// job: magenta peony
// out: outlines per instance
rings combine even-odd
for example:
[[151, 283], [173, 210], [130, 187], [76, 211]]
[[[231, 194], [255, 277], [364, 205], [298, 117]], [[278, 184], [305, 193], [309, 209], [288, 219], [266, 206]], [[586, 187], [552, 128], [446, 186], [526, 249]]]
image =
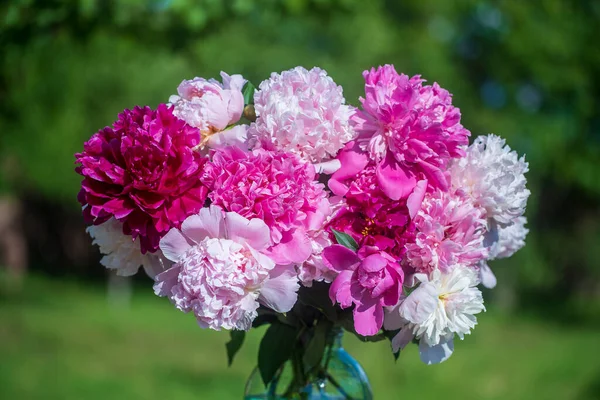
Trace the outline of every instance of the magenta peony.
[[174, 116], [171, 109], [163, 104], [155, 111], [147, 107], [136, 107], [132, 110], [125, 110], [111, 128], [107, 127], [94, 134], [84, 145], [84, 151], [75, 155], [79, 165], [75, 170], [84, 177], [78, 199], [83, 206], [84, 217], [88, 223], [100, 224], [113, 217], [123, 223], [123, 233], [139, 239], [142, 253], [153, 252], [158, 249], [160, 238], [173, 227], [178, 227], [187, 216], [197, 212], [203, 207], [208, 189], [198, 180], [207, 159], [192, 150], [200, 141], [200, 132]]
[[269, 226], [272, 240], [271, 257], [279, 264], [303, 263], [311, 254], [311, 245], [307, 232], [319, 226], [330, 211], [324, 186], [315, 180], [316, 174], [313, 166], [300, 160], [297, 156], [289, 153], [273, 152], [262, 150], [247, 152], [235, 147], [228, 147], [214, 152], [212, 161], [207, 164], [201, 180], [210, 190], [209, 198], [215, 204], [227, 211], [235, 212], [247, 218], [260, 218]]
[[348, 234], [361, 246], [374, 246], [381, 250], [385, 251], [399, 259], [404, 255], [406, 243], [413, 240], [414, 232], [414, 227], [411, 220], [419, 210], [426, 188], [425, 183], [420, 184], [407, 199], [397, 200], [391, 200], [383, 191], [378, 182], [376, 175], [376, 167], [371, 164], [352, 178], [346, 181], [347, 187], [345, 194], [345, 206], [336, 214], [327, 227]]
[[201, 210], [199, 214], [188, 217], [183, 223], [180, 230], [174, 228], [160, 240], [160, 247], [165, 257], [175, 263], [172, 268], [156, 276], [155, 293], [160, 296], [167, 296], [181, 311], [194, 313], [201, 328], [250, 330], [260, 303], [280, 313], [289, 311], [296, 302], [298, 283], [294, 271], [276, 266], [273, 260], [263, 254], [270, 242], [270, 232], [264, 222], [258, 219], [248, 220], [235, 213], [224, 213], [219, 207], [211, 206]]
[[412, 268], [421, 273], [429, 273], [437, 269], [447, 272], [459, 264], [476, 269], [479, 262], [488, 256], [488, 251], [484, 244], [484, 238], [486, 223], [483, 210], [474, 206], [469, 197], [450, 192], [437, 191], [425, 198], [421, 209], [414, 219], [416, 234], [414, 241], [406, 245], [406, 259]]
[[384, 317], [384, 308], [396, 305], [399, 301], [401, 293], [404, 274], [400, 266], [393, 257], [372, 247], [363, 247], [356, 253], [342, 245], [333, 245], [323, 250], [323, 256], [328, 266], [338, 274], [330, 287], [329, 293], [332, 303], [339, 303], [341, 308], [348, 308], [355, 304], [353, 312], [355, 331], [361, 335], [368, 336], [374, 335], [382, 328]]
[[360, 98], [364, 110], [355, 115], [356, 128], [359, 133], [357, 140], [363, 150], [367, 151], [378, 166], [377, 173], [378, 180], [385, 193], [393, 199], [407, 198], [419, 181], [426, 180], [431, 188], [448, 189], [449, 181], [446, 171], [449, 161], [453, 158], [465, 156], [463, 146], [467, 145], [470, 134], [460, 123], [460, 110], [452, 106], [451, 95], [437, 84], [422, 86], [424, 80], [417, 76], [410, 78], [403, 74], [399, 75], [390, 64], [363, 73], [365, 80], [365, 98]]

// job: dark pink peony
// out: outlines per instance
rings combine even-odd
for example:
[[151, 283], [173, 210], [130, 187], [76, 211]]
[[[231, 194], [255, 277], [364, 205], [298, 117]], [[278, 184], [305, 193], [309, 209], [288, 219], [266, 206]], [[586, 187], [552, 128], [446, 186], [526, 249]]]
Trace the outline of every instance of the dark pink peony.
[[197, 212], [203, 207], [207, 194], [207, 188], [199, 181], [206, 159], [192, 149], [200, 143], [200, 132], [174, 116], [171, 109], [162, 103], [155, 111], [147, 107], [136, 107], [132, 110], [124, 110], [111, 128], [107, 127], [94, 134], [84, 145], [84, 151], [75, 155], [78, 165], [75, 171], [84, 177], [78, 199], [84, 207], [83, 214], [88, 223], [100, 224], [113, 217], [123, 223], [123, 232], [135, 238], [139, 237], [142, 253], [154, 252], [158, 249], [160, 238], [173, 227], [179, 227], [186, 217]]
[[323, 184], [317, 183], [315, 170], [312, 165], [302, 161], [295, 155], [290, 153], [259, 150], [247, 152], [235, 147], [227, 147], [213, 152], [213, 160], [207, 164], [201, 180], [211, 190], [209, 196], [212, 203], [230, 212], [235, 212], [249, 219], [258, 218], [264, 221], [270, 229], [272, 244], [270, 256], [279, 264], [303, 263], [310, 255], [313, 249], [307, 232], [320, 228], [329, 212], [329, 204]]
[[423, 84], [424, 80], [417, 76], [410, 78], [406, 75], [397, 73], [392, 65], [386, 65], [363, 73], [365, 80], [365, 98], [361, 98], [363, 110], [356, 113], [353, 119], [359, 134], [357, 140], [362, 150], [367, 151], [377, 164], [377, 175], [379, 183], [387, 195], [394, 199], [407, 198], [419, 181], [427, 181], [430, 188], [438, 188], [444, 191], [448, 189], [449, 180], [446, 172], [450, 159], [464, 156], [463, 146], [467, 146], [470, 133], [460, 123], [460, 110], [452, 105], [451, 94], [435, 83], [431, 86]]
[[328, 229], [334, 229], [352, 236], [360, 246], [373, 246], [394, 256], [399, 259], [405, 254], [405, 243], [414, 240], [414, 225], [412, 221], [421, 206], [426, 187], [424, 183], [420, 184], [407, 199], [395, 200], [390, 199], [383, 191], [377, 180], [375, 165], [369, 164], [365, 169], [357, 173], [353, 179], [346, 180], [345, 199], [345, 205], [334, 217], [328, 225]]

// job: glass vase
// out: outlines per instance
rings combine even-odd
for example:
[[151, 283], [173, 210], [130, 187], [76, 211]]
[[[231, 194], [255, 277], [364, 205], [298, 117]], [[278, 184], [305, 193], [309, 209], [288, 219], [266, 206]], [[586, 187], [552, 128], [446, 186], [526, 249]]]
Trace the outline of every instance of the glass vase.
[[328, 336], [328, 340], [318, 369], [307, 376], [301, 373], [304, 367], [302, 361], [292, 358], [285, 363], [279, 370], [269, 384], [265, 387], [260, 375], [258, 368], [254, 369], [246, 383], [244, 400], [260, 400], [292, 399], [315, 400], [372, 400], [372, 392], [367, 376], [358, 362], [347, 352], [342, 347], [343, 330], [337, 327], [332, 329]]

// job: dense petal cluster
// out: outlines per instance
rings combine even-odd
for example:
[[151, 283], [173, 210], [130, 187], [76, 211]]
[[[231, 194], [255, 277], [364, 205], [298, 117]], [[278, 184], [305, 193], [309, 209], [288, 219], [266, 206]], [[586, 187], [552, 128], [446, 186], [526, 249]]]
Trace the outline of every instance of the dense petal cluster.
[[424, 80], [417, 76], [410, 78], [403, 74], [398, 74], [390, 64], [363, 73], [365, 80], [365, 97], [361, 99], [363, 110], [355, 115], [359, 135], [358, 140], [362, 147], [378, 165], [378, 179], [387, 195], [395, 199], [408, 196], [419, 180], [426, 179], [430, 187], [447, 190], [449, 182], [446, 170], [450, 160], [464, 155], [463, 146], [467, 145], [470, 134], [460, 123], [460, 110], [453, 106], [450, 93], [435, 83], [431, 86], [423, 84]]
[[429, 273], [437, 269], [446, 271], [458, 264], [475, 267], [479, 261], [487, 257], [488, 253], [484, 243], [484, 237], [486, 224], [482, 210], [474, 206], [469, 198], [455, 193], [438, 191], [427, 196], [424, 200], [421, 208], [414, 219], [416, 233], [414, 242], [406, 244], [406, 260], [417, 272]]
[[414, 277], [421, 282], [418, 287], [395, 307], [386, 313], [385, 328], [391, 330], [402, 329], [392, 341], [394, 353], [405, 346], [414, 338], [418, 339], [421, 358], [427, 364], [443, 362], [452, 354], [454, 334], [461, 339], [472, 330], [477, 323], [475, 315], [485, 310], [483, 303], [482, 293], [476, 287], [479, 282], [477, 272], [469, 268], [459, 266], [446, 273], [436, 270], [430, 275], [420, 274]]
[[514, 219], [523, 215], [530, 192], [526, 187], [526, 179], [524, 174], [528, 171], [528, 164], [523, 157], [519, 158], [518, 154], [505, 144], [505, 140], [496, 135], [478, 136], [472, 145], [468, 147], [465, 157], [454, 161], [450, 168], [453, 187], [470, 195], [476, 204], [486, 210], [486, 218], [491, 219], [502, 226], [510, 225]]
[[288, 153], [260, 150], [246, 152], [234, 147], [229, 147], [214, 152], [212, 161], [207, 164], [201, 181], [211, 189], [209, 196], [212, 203], [221, 207], [225, 210], [235, 212], [247, 218], [261, 218], [271, 230], [271, 239], [274, 246], [272, 256], [278, 263], [284, 264], [286, 257], [290, 263], [300, 263], [306, 260], [311, 252], [311, 244], [307, 235], [312, 226], [319, 226], [329, 212], [329, 205], [324, 186], [315, 180], [316, 174], [313, 166], [300, 160], [297, 156]]
[[353, 304], [354, 327], [357, 333], [366, 336], [373, 336], [382, 328], [384, 317], [384, 307], [396, 305], [400, 298], [404, 276], [402, 269], [395, 259], [388, 254], [372, 247], [362, 247], [357, 254], [349, 249], [338, 244], [324, 249], [323, 256], [328, 266], [338, 274], [330, 287], [329, 295], [333, 303], [339, 303], [342, 308], [350, 308]]
[[345, 195], [345, 204], [329, 224], [329, 228], [348, 234], [361, 246], [374, 246], [400, 259], [405, 254], [405, 245], [413, 240], [414, 234], [414, 225], [411, 220], [419, 209], [425, 193], [426, 185], [422, 185], [410, 195], [408, 199], [392, 200], [385, 194], [378, 183], [376, 175], [376, 167], [372, 163], [345, 183], [348, 185]]
[[262, 253], [269, 244], [269, 230], [262, 220], [256, 219], [248, 220], [235, 213], [224, 213], [219, 207], [211, 206], [185, 220], [181, 230], [173, 229], [160, 241], [161, 249], [166, 257], [177, 264], [156, 277], [155, 292], [159, 295], [168, 297], [179, 310], [186, 312], [193, 312], [200, 326], [216, 330], [227, 329], [248, 330], [257, 314], [257, 309], [261, 303], [279, 312], [289, 311], [295, 302], [298, 286], [294, 271], [284, 271], [276, 267], [275, 262]]
[[191, 80], [185, 80], [178, 86], [178, 95], [174, 95], [169, 98], [169, 102], [173, 105], [173, 111], [176, 116], [201, 131], [202, 139], [199, 147], [217, 148], [226, 145], [244, 145], [246, 138], [246, 131], [245, 126], [240, 126], [224, 131], [226, 127], [239, 121], [243, 112], [244, 100], [242, 89], [246, 81], [241, 75], [229, 75], [221, 71], [222, 84], [214, 79], [206, 79], [197, 77]]
[[354, 108], [345, 104], [341, 86], [337, 85], [325, 71], [316, 67], [310, 70], [299, 67], [278, 74], [273, 73], [269, 79], [262, 82], [254, 97], [257, 120], [249, 129], [248, 134], [251, 146], [291, 152], [312, 163], [318, 163], [334, 158], [345, 143], [353, 139], [355, 133], [350, 124], [350, 116], [354, 113]]
[[107, 127], [94, 134], [84, 145], [84, 151], [75, 155], [79, 165], [75, 170], [84, 177], [78, 199], [83, 206], [84, 217], [88, 223], [99, 224], [113, 217], [123, 223], [123, 232], [139, 239], [142, 253], [157, 251], [161, 237], [172, 227], [178, 227], [186, 217], [202, 208], [207, 194], [207, 188], [198, 180], [207, 159], [192, 150], [200, 141], [200, 132], [174, 116], [171, 109], [165, 105], [159, 105], [155, 111], [147, 107], [137, 107], [132, 110], [125, 110], [111, 128]]
[[139, 244], [131, 236], [123, 234], [122, 224], [113, 218], [99, 225], [93, 225], [87, 228], [87, 232], [93, 239], [93, 244], [98, 245], [100, 253], [104, 255], [100, 262], [104, 266], [109, 269], [115, 270], [117, 275], [122, 276], [127, 276], [136, 275], [141, 265], [150, 277], [154, 277], [157, 273], [162, 272], [162, 266], [158, 255], [148, 253], [144, 254], [141, 253]]

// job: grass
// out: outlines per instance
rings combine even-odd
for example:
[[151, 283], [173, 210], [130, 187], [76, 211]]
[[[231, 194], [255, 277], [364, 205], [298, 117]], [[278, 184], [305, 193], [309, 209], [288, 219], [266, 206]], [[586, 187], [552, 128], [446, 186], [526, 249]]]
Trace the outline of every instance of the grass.
[[[66, 282], [35, 277], [27, 281], [21, 291], [0, 292], [0, 399], [99, 399], [174, 399], [241, 399], [245, 381], [254, 365], [262, 330], [252, 331], [232, 367], [227, 367], [224, 346], [228, 334], [198, 329], [191, 316], [176, 311], [167, 300], [154, 297], [151, 290], [135, 287], [131, 303], [126, 307], [108, 303], [103, 288], [82, 283]], [[489, 312], [480, 317], [480, 324], [472, 335], [457, 344], [455, 353], [449, 361], [437, 366], [427, 366], [420, 363], [415, 345], [405, 351], [396, 364], [386, 343], [362, 343], [346, 334], [345, 346], [362, 364], [370, 378], [376, 400], [421, 398], [426, 399], [572, 399], [577, 400], [600, 399], [600, 333], [589, 326], [564, 326]]]

